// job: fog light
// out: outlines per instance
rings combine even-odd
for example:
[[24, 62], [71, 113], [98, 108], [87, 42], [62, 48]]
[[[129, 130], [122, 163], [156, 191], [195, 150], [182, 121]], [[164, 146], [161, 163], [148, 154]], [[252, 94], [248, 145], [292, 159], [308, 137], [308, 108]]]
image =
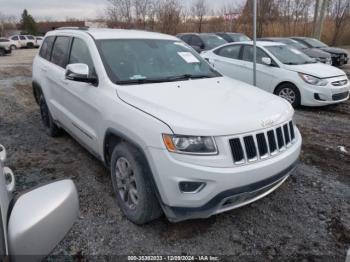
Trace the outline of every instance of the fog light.
[[195, 182], [189, 181], [179, 182], [179, 188], [181, 192], [186, 193], [197, 193], [201, 191], [205, 186], [206, 184], [202, 182]]
[[325, 101], [328, 99], [326, 97], [321, 94], [315, 93], [314, 96], [315, 99], [321, 101]]

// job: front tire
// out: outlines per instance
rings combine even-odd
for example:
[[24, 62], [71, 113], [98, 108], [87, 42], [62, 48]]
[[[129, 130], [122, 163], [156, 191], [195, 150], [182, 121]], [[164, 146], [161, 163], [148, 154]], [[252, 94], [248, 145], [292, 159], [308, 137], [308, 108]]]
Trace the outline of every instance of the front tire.
[[290, 83], [283, 83], [285, 84], [282, 84], [275, 90], [275, 94], [282, 98], [283, 98], [289, 102], [294, 108], [296, 108], [300, 106], [301, 98], [300, 93], [297, 87], [294, 85]]
[[56, 137], [62, 134], [62, 130], [56, 125], [52, 117], [44, 97], [42, 94], [40, 94], [39, 103], [40, 110], [42, 122], [45, 128], [48, 135], [52, 137]]
[[150, 172], [146, 163], [139, 151], [130, 145], [124, 142], [122, 142], [114, 148], [111, 159], [111, 174], [112, 182], [118, 203], [124, 214], [128, 219], [137, 224], [144, 224], [157, 218], [163, 213], [160, 207], [149, 178]]
[[17, 49], [16, 45], [12, 45], [10, 46], [11, 50], [16, 50]]

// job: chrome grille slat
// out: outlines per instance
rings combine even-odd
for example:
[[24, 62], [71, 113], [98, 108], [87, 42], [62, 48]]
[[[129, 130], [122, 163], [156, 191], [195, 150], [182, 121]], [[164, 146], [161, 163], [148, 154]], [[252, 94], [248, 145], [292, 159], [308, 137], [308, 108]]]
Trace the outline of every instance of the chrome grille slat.
[[271, 129], [266, 130], [254, 133], [242, 135], [231, 139], [229, 141], [232, 153], [233, 161], [236, 165], [238, 165], [255, 162], [256, 161], [267, 159], [281, 153], [291, 146], [295, 141], [295, 134], [293, 122], [289, 120], [289, 122], [279, 125]]

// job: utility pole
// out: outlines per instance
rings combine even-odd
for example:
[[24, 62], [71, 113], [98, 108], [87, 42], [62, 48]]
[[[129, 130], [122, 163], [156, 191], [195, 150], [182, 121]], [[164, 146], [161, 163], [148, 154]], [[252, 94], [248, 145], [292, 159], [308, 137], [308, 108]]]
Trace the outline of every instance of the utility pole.
[[256, 41], [257, 33], [256, 35], [257, 25], [257, 0], [253, 0], [253, 85], [256, 86]]
[[320, 39], [322, 34], [324, 18], [325, 18], [326, 7], [328, 6], [328, 0], [317, 0], [316, 4], [315, 11], [317, 10], [317, 12], [315, 12], [316, 18], [316, 19], [314, 18], [315, 23], [314, 28], [314, 37], [318, 39]]

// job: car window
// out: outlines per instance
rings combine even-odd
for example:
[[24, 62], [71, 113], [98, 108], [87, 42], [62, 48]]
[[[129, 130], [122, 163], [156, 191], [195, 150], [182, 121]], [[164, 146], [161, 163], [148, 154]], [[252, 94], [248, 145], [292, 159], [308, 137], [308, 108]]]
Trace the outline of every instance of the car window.
[[[246, 61], [253, 62], [253, 46], [247, 45], [245, 45], [243, 50], [242, 59], [242, 60]], [[262, 58], [265, 57], [270, 57], [266, 52], [261, 49], [262, 48], [257, 47], [257, 51], [256, 58], [257, 63], [262, 64]]]
[[32, 36], [27, 36], [26, 35], [27, 39], [32, 40], [34, 40], [34, 37]]
[[193, 35], [191, 39], [191, 44], [192, 46], [196, 46], [201, 47], [203, 44], [202, 40], [197, 36], [195, 35]]
[[187, 78], [187, 76], [191, 76], [195, 78], [207, 78], [221, 76], [216, 71], [212, 69], [206, 61], [202, 58], [191, 48], [182, 42], [171, 40], [145, 39], [104, 39], [102, 40], [97, 40], [98, 47], [107, 72], [112, 81], [119, 84], [138, 83], [143, 83], [148, 80], [149, 81], [163, 82], [176, 81], [176, 79]]
[[54, 36], [49, 36], [47, 37], [46, 37], [41, 47], [39, 54], [41, 57], [47, 60], [50, 60], [51, 52], [52, 48], [55, 38]]
[[88, 65], [89, 67], [90, 73], [93, 72], [94, 67], [93, 63], [88, 47], [84, 41], [84, 40], [78, 38], [74, 38], [71, 50], [71, 52], [69, 60], [69, 64], [78, 63], [83, 63]]
[[0, 42], [9, 42], [9, 40], [7, 39], [2, 39], [4, 38], [0, 39]]
[[190, 43], [191, 35], [184, 35], [180, 37], [181, 39], [182, 40], [187, 43]]
[[204, 42], [207, 49], [212, 49], [219, 46], [227, 43], [228, 42], [219, 36], [212, 34], [202, 34], [201, 37], [203, 41]]
[[217, 55], [229, 58], [235, 59], [239, 59], [240, 49], [241, 51], [241, 45], [229, 45], [231, 46], [226, 46], [214, 51]]
[[65, 67], [67, 63], [69, 50], [70, 44], [70, 37], [62, 36], [58, 36], [55, 41], [54, 44], [51, 57], [51, 61], [55, 64], [61, 67], [65, 68]]
[[19, 36], [20, 40], [25, 40], [27, 39], [23, 36]]
[[13, 38], [12, 36], [12, 40], [18, 40], [19, 39], [18, 36], [14, 36]]
[[37, 40], [42, 40], [42, 38], [40, 37], [36, 37]]

